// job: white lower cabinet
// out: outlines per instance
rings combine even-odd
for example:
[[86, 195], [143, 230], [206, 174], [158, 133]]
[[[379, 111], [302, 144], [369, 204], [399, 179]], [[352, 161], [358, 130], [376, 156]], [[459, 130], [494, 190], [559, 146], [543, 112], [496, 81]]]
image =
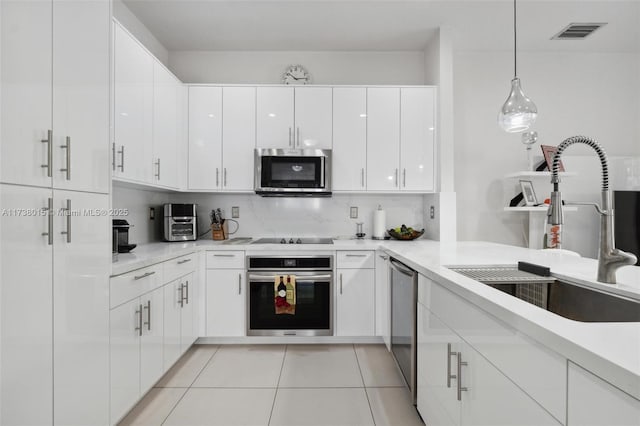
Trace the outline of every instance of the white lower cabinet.
[[171, 282], [164, 287], [164, 310], [165, 314], [164, 319], [164, 366], [165, 370], [171, 367], [179, 358], [193, 343], [197, 337], [197, 333], [195, 329], [195, 303], [193, 299], [195, 285], [193, 280], [194, 274], [192, 273], [177, 280]]
[[569, 362], [568, 373], [568, 425], [593, 426], [635, 426], [640, 425], [640, 401], [605, 381], [576, 364]]
[[217, 337], [221, 336], [230, 337], [246, 336], [245, 325], [245, 294], [246, 288], [245, 273], [244, 269], [207, 269], [206, 274], [206, 336]]
[[390, 309], [391, 305], [390, 300], [389, 273], [389, 257], [383, 250], [377, 250], [375, 260], [375, 335], [382, 337], [385, 344], [390, 351]]
[[198, 337], [198, 327], [196, 301], [197, 301], [196, 292], [197, 286], [196, 284], [195, 273], [192, 273], [182, 278], [184, 302], [181, 307], [181, 325], [180, 342], [181, 354], [185, 352], [196, 340]]
[[140, 304], [139, 308], [141, 317], [139, 327], [141, 327], [140, 333], [140, 392], [142, 396], [161, 377], [164, 372], [163, 353], [163, 329], [164, 295], [163, 288], [158, 288], [147, 294], [140, 297]]
[[548, 412], [441, 321], [422, 305], [418, 303], [418, 409], [427, 425], [502, 425], [506, 426], [521, 425], [557, 425], [561, 424]]
[[337, 256], [337, 280], [336, 303], [336, 336], [375, 336], [375, 283], [374, 252], [370, 251], [338, 251]]

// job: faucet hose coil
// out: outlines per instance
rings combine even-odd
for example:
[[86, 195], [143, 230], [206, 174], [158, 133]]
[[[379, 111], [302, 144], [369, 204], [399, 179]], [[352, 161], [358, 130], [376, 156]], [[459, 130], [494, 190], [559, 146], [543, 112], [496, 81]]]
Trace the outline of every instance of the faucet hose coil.
[[593, 148], [599, 156], [602, 169], [602, 191], [609, 191], [608, 180], [608, 166], [606, 153], [598, 143], [593, 139], [583, 136], [574, 136], [564, 140], [558, 147], [553, 159], [552, 172], [552, 178], [551, 182], [554, 183], [554, 187], [557, 191], [557, 184], [559, 181], [558, 172], [559, 174], [559, 164], [560, 158], [564, 150], [569, 146], [578, 143], [583, 143]]

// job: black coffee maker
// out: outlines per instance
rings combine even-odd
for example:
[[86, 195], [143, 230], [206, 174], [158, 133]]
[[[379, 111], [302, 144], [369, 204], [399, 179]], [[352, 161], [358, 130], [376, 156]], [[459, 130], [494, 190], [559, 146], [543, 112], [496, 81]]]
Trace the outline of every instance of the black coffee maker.
[[[114, 238], [114, 244], [117, 244], [117, 253], [127, 253], [136, 247], [136, 244], [129, 244], [129, 228], [134, 225], [130, 225], [126, 220], [121, 219], [113, 219], [112, 227], [115, 232], [117, 232], [117, 238]], [[115, 252], [116, 247], [114, 247]]]

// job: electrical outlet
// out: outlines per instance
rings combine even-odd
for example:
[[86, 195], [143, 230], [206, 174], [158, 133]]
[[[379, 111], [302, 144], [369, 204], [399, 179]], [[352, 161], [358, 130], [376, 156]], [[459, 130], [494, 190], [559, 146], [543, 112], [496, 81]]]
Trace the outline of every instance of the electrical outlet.
[[435, 219], [435, 208], [434, 206], [430, 206], [430, 219]]
[[358, 207], [350, 207], [350, 218], [353, 219], [357, 219], [358, 217]]
[[149, 218], [150, 220], [154, 220], [155, 218], [155, 209], [154, 207], [150, 207], [149, 210]]
[[233, 219], [238, 218], [240, 217], [239, 208], [238, 206], [234, 206], [233, 208], [232, 206], [231, 213]]

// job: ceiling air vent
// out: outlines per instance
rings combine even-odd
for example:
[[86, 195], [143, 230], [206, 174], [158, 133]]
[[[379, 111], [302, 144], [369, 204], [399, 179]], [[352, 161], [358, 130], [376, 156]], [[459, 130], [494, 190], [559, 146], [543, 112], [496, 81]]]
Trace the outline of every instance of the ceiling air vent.
[[607, 23], [571, 23], [566, 27], [552, 37], [551, 39], [564, 40], [574, 40], [583, 39], [590, 35], [598, 29]]

